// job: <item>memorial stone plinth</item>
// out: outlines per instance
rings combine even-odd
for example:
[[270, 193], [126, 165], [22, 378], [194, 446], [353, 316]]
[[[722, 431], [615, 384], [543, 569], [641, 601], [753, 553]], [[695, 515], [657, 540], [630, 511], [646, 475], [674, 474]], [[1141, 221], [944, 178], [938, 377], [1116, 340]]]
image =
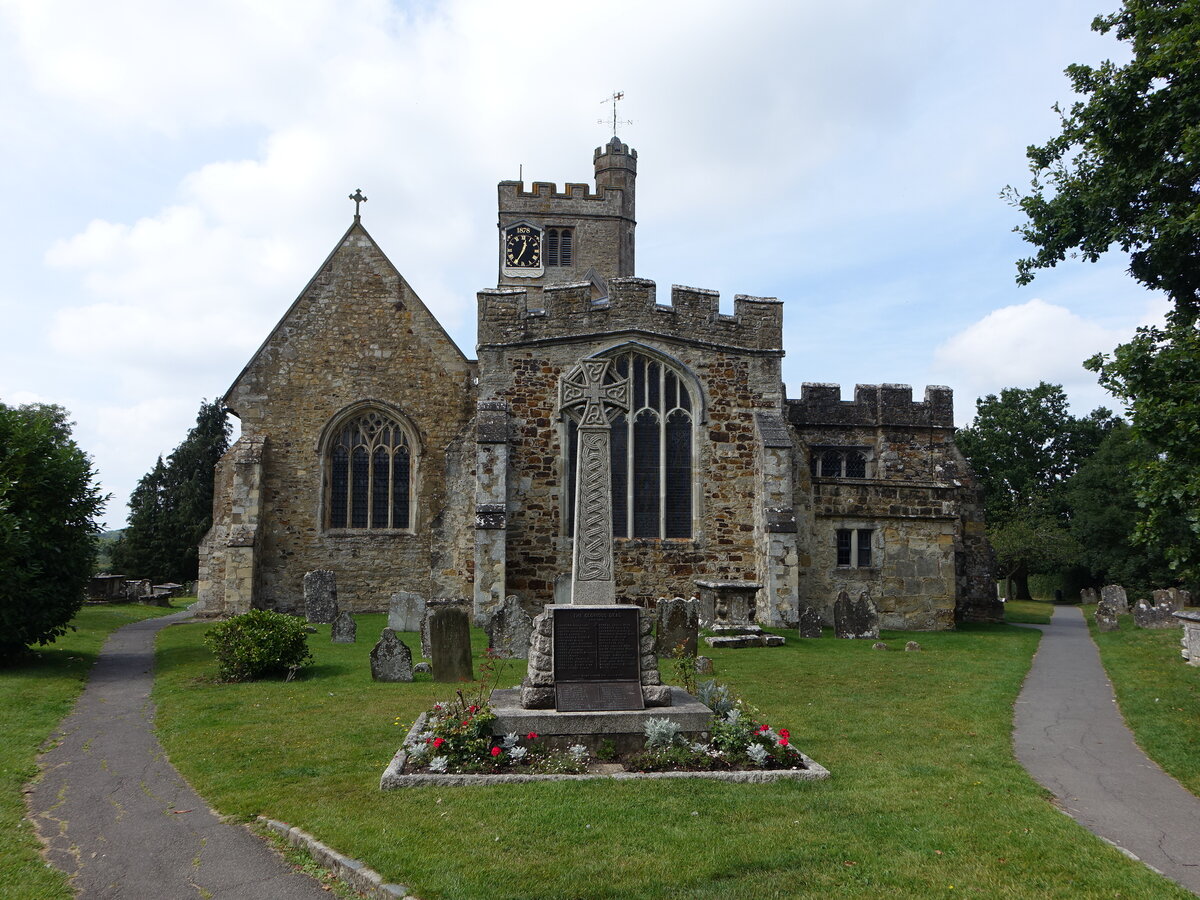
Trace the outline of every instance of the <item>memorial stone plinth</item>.
[[1184, 660], [1191, 665], [1200, 666], [1200, 610], [1184, 609], [1173, 613], [1173, 617], [1181, 622], [1184, 630], [1181, 654]]

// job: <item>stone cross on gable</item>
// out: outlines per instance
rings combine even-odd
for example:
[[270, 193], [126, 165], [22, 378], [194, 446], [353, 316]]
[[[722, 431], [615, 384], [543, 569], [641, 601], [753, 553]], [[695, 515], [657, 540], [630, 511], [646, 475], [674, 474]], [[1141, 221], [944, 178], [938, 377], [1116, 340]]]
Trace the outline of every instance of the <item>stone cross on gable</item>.
[[613, 555], [611, 488], [611, 421], [617, 415], [628, 410], [630, 401], [629, 379], [618, 378], [607, 382], [611, 360], [590, 359], [583, 361], [564, 376], [560, 383], [560, 408], [565, 413], [579, 408], [578, 448], [571, 595], [571, 604], [613, 604], [616, 600]]

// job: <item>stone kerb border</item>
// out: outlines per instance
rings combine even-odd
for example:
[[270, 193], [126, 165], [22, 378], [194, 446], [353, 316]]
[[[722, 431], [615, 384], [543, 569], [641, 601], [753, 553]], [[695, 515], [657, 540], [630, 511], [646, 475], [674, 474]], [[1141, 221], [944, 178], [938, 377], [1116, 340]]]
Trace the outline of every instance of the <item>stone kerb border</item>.
[[410, 894], [406, 885], [384, 882], [381, 875], [368, 867], [361, 861], [345, 856], [298, 828], [260, 815], [256, 818], [260, 824], [284, 838], [292, 846], [307, 851], [319, 865], [331, 871], [337, 879], [359, 893], [374, 900], [392, 900], [396, 898], [419, 899]]
[[607, 779], [616, 781], [684, 779], [698, 778], [733, 783], [759, 784], [785, 780], [817, 781], [829, 778], [831, 772], [801, 752], [804, 769], [678, 772], [680, 771], [645, 773], [630, 772], [573, 774], [512, 774], [490, 775], [460, 774], [403, 774], [408, 755], [404, 748], [411, 737], [423, 730], [426, 714], [422, 713], [414, 723], [401, 747], [394, 756], [380, 779], [380, 790], [428, 786], [467, 786], [545, 782], [582, 781]]

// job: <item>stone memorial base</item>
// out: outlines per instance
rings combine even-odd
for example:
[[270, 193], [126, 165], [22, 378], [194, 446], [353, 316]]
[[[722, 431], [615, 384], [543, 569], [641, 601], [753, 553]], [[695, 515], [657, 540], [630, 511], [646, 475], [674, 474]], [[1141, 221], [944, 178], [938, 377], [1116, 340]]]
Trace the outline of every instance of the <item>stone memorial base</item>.
[[1200, 666], [1200, 610], [1187, 609], [1175, 612], [1173, 616], [1182, 623], [1184, 630], [1181, 654], [1184, 660], [1195, 666]]
[[785, 645], [786, 641], [784, 637], [767, 633], [759, 625], [715, 625], [712, 629], [714, 635], [703, 639], [709, 647], [718, 648], [737, 649], [753, 647], [773, 647]]
[[536, 733], [544, 744], [552, 749], [565, 749], [574, 744], [582, 744], [594, 754], [604, 741], [612, 741], [616, 752], [631, 752], [643, 749], [645, 744], [645, 723], [648, 718], [666, 718], [676, 723], [683, 735], [693, 740], [707, 740], [712, 722], [712, 711], [679, 687], [670, 687], [671, 706], [633, 710], [562, 712], [551, 709], [529, 709], [522, 706], [520, 689], [496, 689], [491, 694], [491, 707], [496, 716], [492, 732], [499, 737], [513, 732], [523, 737], [531, 732]]

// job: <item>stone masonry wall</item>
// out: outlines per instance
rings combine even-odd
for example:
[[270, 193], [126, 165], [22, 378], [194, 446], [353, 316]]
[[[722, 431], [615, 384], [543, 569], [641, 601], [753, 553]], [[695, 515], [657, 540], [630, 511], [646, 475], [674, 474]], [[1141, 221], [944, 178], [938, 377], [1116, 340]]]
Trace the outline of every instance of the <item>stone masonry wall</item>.
[[[910, 387], [902, 385], [857, 385], [853, 401], [841, 401], [837, 385], [805, 385], [800, 400], [788, 401], [788, 418], [806, 452], [798, 465], [808, 469], [813, 455], [823, 448], [858, 448], [868, 459], [866, 478], [826, 477], [807, 471], [797, 482], [797, 505], [811, 501], [812, 512], [802, 536], [802, 553], [812, 564], [802, 580], [804, 596], [829, 621], [834, 597], [843, 589], [852, 596], [866, 590], [878, 607], [884, 628], [927, 630], [950, 628], [980, 602], [978, 596], [988, 576], [981, 507], [976, 482], [953, 442], [952, 395], [948, 388], [928, 387], [924, 401], [913, 402]], [[872, 529], [872, 566], [865, 568], [837, 566], [836, 533], [837, 529]]]
[[[760, 453], [754, 413], [761, 411], [779, 413], [782, 401], [779, 365], [779, 305], [776, 301], [739, 299], [740, 317], [718, 316], [714, 294], [676, 287], [674, 297], [702, 298], [703, 303], [678, 302], [665, 313], [653, 304], [653, 282], [618, 278], [611, 303], [604, 312], [584, 311], [590, 299], [583, 287], [552, 292], [559, 302], [531, 317], [525, 305], [526, 292], [480, 293], [480, 399], [504, 401], [510, 410], [510, 480], [507, 509], [506, 589], [534, 609], [552, 601], [556, 577], [571, 571], [570, 540], [567, 536], [564, 458], [565, 427], [556, 409], [560, 377], [586, 356], [630, 346], [652, 356], [659, 353], [695, 377], [694, 393], [696, 482], [693, 539], [616, 539], [617, 596], [645, 603], [662, 596], [692, 596], [696, 579], [754, 581], [759, 576], [759, 548], [755, 537], [756, 471]], [[509, 299], [509, 307], [498, 311], [492, 304], [497, 297]]]
[[[451, 500], [446, 491], [447, 451], [459, 438], [473, 414], [472, 367], [361, 225], [355, 224], [239, 377], [224, 401], [241, 420], [244, 434], [269, 438], [271, 448], [265, 463], [255, 606], [294, 611], [302, 609], [302, 578], [306, 571], [324, 567], [337, 573], [340, 605], [351, 611], [386, 610], [390, 594], [403, 589], [427, 595], [453, 587], [458, 596], [468, 596], [470, 549], [441, 547], [448, 531], [469, 543], [469, 531], [455, 526]], [[414, 433], [413, 476], [418, 489], [411, 507], [415, 526], [405, 531], [329, 530], [323, 524], [323, 433], [336, 417], [361, 402], [371, 402], [403, 419]]]

